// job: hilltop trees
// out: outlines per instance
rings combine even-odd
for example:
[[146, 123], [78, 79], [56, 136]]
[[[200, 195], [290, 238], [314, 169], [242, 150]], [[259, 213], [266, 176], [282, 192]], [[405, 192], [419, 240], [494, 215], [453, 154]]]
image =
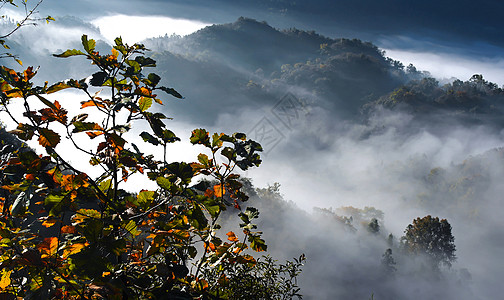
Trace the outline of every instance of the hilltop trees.
[[484, 79], [482, 75], [476, 74], [466, 81], [456, 80], [441, 87], [436, 79], [429, 77], [411, 81], [405, 85], [398, 87], [393, 91], [381, 97], [373, 103], [365, 104], [369, 108], [377, 105], [389, 108], [401, 108], [419, 114], [431, 114], [435, 111], [439, 111], [443, 110], [461, 113], [468, 115], [480, 113], [486, 115], [496, 115], [501, 114], [503, 108], [501, 104], [504, 97], [504, 91], [495, 84]]
[[425, 255], [431, 259], [435, 268], [437, 268], [441, 264], [451, 267], [452, 262], [456, 260], [455, 252], [456, 248], [454, 242], [454, 238], [451, 231], [451, 226], [446, 219], [440, 219], [437, 217], [434, 218], [429, 215], [424, 217], [413, 220], [413, 224], [408, 225], [405, 231], [405, 236], [403, 236], [401, 240], [405, 250], [410, 253], [415, 254], [421, 254]]
[[[295, 279], [305, 258], [277, 267], [274, 261], [267, 259], [259, 264], [247, 250], [264, 251], [268, 248], [254, 222], [260, 212], [252, 207], [241, 208], [248, 198], [235, 170], [259, 166], [261, 145], [242, 134], [209, 133], [204, 129], [193, 130], [190, 142], [205, 149], [193, 163], [177, 162], [168, 156], [169, 145], [180, 140], [165, 124], [167, 116], [154, 110], [153, 103], [163, 104], [156, 92], [164, 92], [176, 98], [183, 98], [176, 90], [159, 85], [161, 78], [154, 73], [144, 74], [145, 68], [155, 67], [155, 61], [144, 55], [146, 49], [142, 44], [127, 45], [117, 38], [110, 54], [101, 55], [95, 48], [96, 42], [84, 35], [82, 39], [83, 50], [68, 50], [55, 56], [63, 58], [75, 56], [85, 57], [98, 69], [96, 73], [81, 79], [70, 79], [51, 85], [35, 86], [32, 80], [38, 72], [32, 66], [19, 73], [2, 65], [0, 69], [1, 102], [4, 110], [17, 126], [12, 132], [23, 141], [36, 140], [47, 154], [39, 154], [30, 149], [4, 154], [0, 168], [2, 194], [0, 200], [0, 291], [5, 298], [68, 299], [137, 299], [166, 298], [189, 299], [207, 297], [226, 299], [239, 299], [243, 296], [225, 292], [230, 287], [237, 287], [245, 274], [269, 280], [255, 280], [251, 288], [263, 290], [274, 289], [293, 296], [299, 296]], [[219, 215], [228, 208], [238, 210], [242, 234], [228, 231], [225, 242], [219, 234]], [[81, 113], [71, 115], [65, 106], [70, 99], [51, 100], [47, 95], [70, 89], [84, 95], [80, 104]], [[101, 170], [96, 177], [68, 161], [61, 147], [65, 139], [73, 148], [72, 155], [88, 159], [91, 169]], [[124, 188], [134, 175], [142, 176], [156, 183], [158, 189], [129, 191]], [[134, 143], [133, 130], [141, 121], [145, 125], [139, 137], [146, 143], [161, 148], [161, 158], [141, 150], [146, 146]], [[196, 176], [210, 177], [216, 184], [203, 188], [193, 184]], [[13, 102], [21, 102], [22, 112], [10, 109]]]

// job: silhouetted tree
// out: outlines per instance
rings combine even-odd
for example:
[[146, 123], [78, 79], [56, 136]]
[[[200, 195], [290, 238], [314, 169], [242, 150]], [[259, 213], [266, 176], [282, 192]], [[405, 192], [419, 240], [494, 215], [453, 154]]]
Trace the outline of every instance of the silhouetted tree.
[[420, 254], [424, 254], [430, 258], [436, 268], [441, 264], [451, 267], [451, 263], [456, 260], [455, 252], [456, 248], [454, 242], [454, 238], [451, 230], [451, 226], [445, 218], [441, 220], [437, 217], [434, 218], [429, 215], [425, 217], [413, 220], [413, 224], [408, 225], [405, 231], [405, 235], [401, 239], [404, 247], [409, 253]]
[[376, 234], [378, 233], [380, 229], [380, 225], [378, 224], [378, 220], [376, 218], [372, 218], [371, 222], [368, 225], [368, 231], [374, 234]]
[[393, 274], [396, 270], [397, 272], [397, 268], [395, 267], [396, 263], [392, 255], [392, 249], [388, 248], [382, 256], [381, 264], [385, 272], [389, 275]]

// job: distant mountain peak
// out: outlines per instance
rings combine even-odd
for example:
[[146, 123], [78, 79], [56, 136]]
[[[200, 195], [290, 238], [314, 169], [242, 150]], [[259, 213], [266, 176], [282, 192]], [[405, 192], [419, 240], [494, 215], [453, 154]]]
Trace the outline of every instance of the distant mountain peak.
[[235, 22], [231, 23], [232, 27], [235, 29], [247, 29], [251, 27], [257, 29], [271, 29], [275, 30], [274, 28], [269, 25], [266, 21], [259, 21], [255, 19], [241, 16]]

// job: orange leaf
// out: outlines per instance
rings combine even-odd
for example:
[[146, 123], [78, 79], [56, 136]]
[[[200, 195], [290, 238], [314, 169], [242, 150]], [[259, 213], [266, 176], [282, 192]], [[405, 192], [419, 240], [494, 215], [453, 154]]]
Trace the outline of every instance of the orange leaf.
[[38, 139], [40, 145], [44, 147], [52, 147], [54, 148], [60, 141], [60, 135], [55, 132], [49, 129], [45, 128], [41, 128], [39, 129], [40, 135]]
[[81, 108], [89, 107], [94, 106], [105, 108], [105, 106], [102, 102], [95, 100], [87, 100], [89, 101], [85, 101], [81, 102]]
[[33, 72], [33, 67], [31, 66], [27, 68], [23, 73], [24, 77], [23, 81], [28, 81], [35, 76], [36, 72], [37, 71]]
[[25, 174], [25, 179], [28, 180], [32, 181], [36, 179], [36, 178], [35, 174]]
[[231, 231], [226, 234], [228, 236], [228, 240], [233, 242], [237, 242], [239, 241], [234, 232]]
[[214, 191], [210, 189], [207, 189], [205, 192], [204, 196], [209, 197], [213, 197], [214, 195]]
[[61, 184], [63, 188], [67, 191], [73, 190], [81, 187], [85, 187], [89, 186], [89, 182], [87, 180], [87, 175], [84, 173], [82, 173], [78, 175], [77, 176], [72, 174], [68, 175], [63, 175], [62, 178], [62, 182]]
[[66, 225], [61, 228], [61, 233], [71, 233], [69, 234], [75, 233], [77, 232], [75, 227], [74, 226]]
[[214, 192], [216, 197], [221, 197], [225, 194], [225, 190], [224, 186], [223, 186], [220, 184], [213, 186]]
[[131, 253], [130, 255], [130, 259], [135, 262], [140, 262], [140, 261], [142, 254], [138, 252], [134, 253]]
[[256, 264], [256, 260], [250, 255], [243, 255], [245, 256], [240, 256], [237, 258], [237, 262], [241, 264], [251, 264], [255, 265]]
[[152, 92], [150, 89], [144, 87], [140, 87], [135, 90], [135, 94], [148, 97], [153, 97]]
[[42, 225], [47, 228], [51, 227], [56, 224], [59, 220], [55, 219], [48, 219], [50, 220], [46, 220], [42, 222]]
[[50, 238], [45, 238], [41, 243], [37, 245], [37, 249], [41, 252], [42, 255], [41, 258], [49, 257], [57, 253], [58, 242], [58, 238], [56, 237], [48, 237]]
[[207, 281], [204, 279], [200, 279], [202, 280], [198, 280], [197, 283], [199, 290], [204, 290], [208, 289], [209, 285]]
[[207, 251], [215, 251], [216, 248], [214, 244], [212, 243], [207, 243]]
[[117, 59], [119, 55], [119, 52], [115, 49], [113, 47], [111, 51], [114, 58]]
[[89, 131], [85, 133], [92, 139], [100, 135], [104, 134], [104, 132], [93, 132]]

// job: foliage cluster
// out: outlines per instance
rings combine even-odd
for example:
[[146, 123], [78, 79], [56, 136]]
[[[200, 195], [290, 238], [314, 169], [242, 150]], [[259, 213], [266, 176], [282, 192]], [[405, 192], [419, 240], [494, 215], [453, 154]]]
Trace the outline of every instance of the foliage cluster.
[[406, 85], [400, 86], [390, 93], [377, 100], [375, 104], [381, 105], [388, 108], [403, 107], [418, 113], [423, 113], [430, 114], [436, 110], [447, 110], [457, 112], [470, 113], [499, 114], [502, 110], [502, 101], [504, 98], [504, 91], [495, 84], [486, 80], [480, 74], [476, 74], [466, 81], [456, 80], [441, 87], [436, 79], [429, 77], [418, 80], [411, 81]]
[[[261, 290], [257, 298], [277, 298], [281, 295], [301, 296], [295, 280], [305, 257], [278, 267], [270, 257], [259, 262], [246, 250], [265, 251], [267, 247], [254, 222], [260, 212], [252, 207], [241, 208], [248, 197], [242, 190], [243, 186], [235, 169], [245, 170], [260, 164], [261, 145], [246, 138], [245, 134], [211, 134], [204, 129], [193, 130], [190, 140], [191, 144], [203, 146], [206, 152], [198, 155], [196, 163], [168, 162], [167, 153], [168, 145], [180, 140], [163, 122], [169, 117], [153, 110], [153, 103], [163, 104], [156, 92], [161, 91], [178, 98], [183, 98], [176, 90], [159, 85], [161, 77], [154, 73], [144, 74], [144, 69], [157, 65], [154, 60], [143, 55], [147, 49], [141, 44], [127, 45], [117, 38], [110, 54], [101, 55], [95, 48], [96, 42], [84, 35], [82, 39], [83, 50], [68, 50], [55, 56], [63, 58], [82, 55], [99, 69], [87, 78], [69, 79], [52, 85], [36, 86], [31, 82], [38, 71], [30, 67], [20, 73], [3, 66], [0, 70], [1, 101], [6, 112], [18, 126], [12, 133], [25, 142], [36, 138], [48, 155], [37, 154], [32, 150], [4, 153], [1, 167], [0, 264], [2, 268], [0, 287], [3, 296], [39, 299], [123, 299], [167, 298], [188, 299], [195, 297], [229, 299], [242, 298], [244, 278], [255, 278], [248, 283], [247, 290]], [[90, 166], [101, 170], [101, 175], [93, 178], [67, 161], [61, 150], [62, 139], [68, 140], [76, 151], [89, 158]], [[85, 96], [79, 107], [86, 111], [72, 116], [59, 100], [50, 101], [46, 95], [72, 88]], [[226, 242], [218, 236], [220, 213], [229, 208], [238, 210], [242, 235], [229, 231]], [[132, 125], [142, 121], [149, 127], [140, 136], [146, 143], [163, 148], [163, 157], [159, 161], [151, 154], [144, 153], [131, 140]], [[157, 183], [157, 190], [143, 190], [133, 193], [122, 188], [133, 174], [140, 174]], [[196, 176], [208, 177], [216, 181], [215, 185], [203, 188], [192, 184]], [[18, 116], [9, 106], [12, 102], [22, 102], [22, 116]], [[35, 109], [37, 100], [43, 108]]]
[[432, 260], [433, 265], [436, 269], [442, 264], [451, 267], [452, 262], [456, 260], [455, 252], [456, 248], [454, 242], [454, 238], [451, 231], [451, 226], [446, 219], [440, 219], [429, 215], [422, 218], [415, 219], [412, 224], [408, 225], [405, 231], [405, 236], [400, 239], [404, 248], [408, 253], [425, 255]]

